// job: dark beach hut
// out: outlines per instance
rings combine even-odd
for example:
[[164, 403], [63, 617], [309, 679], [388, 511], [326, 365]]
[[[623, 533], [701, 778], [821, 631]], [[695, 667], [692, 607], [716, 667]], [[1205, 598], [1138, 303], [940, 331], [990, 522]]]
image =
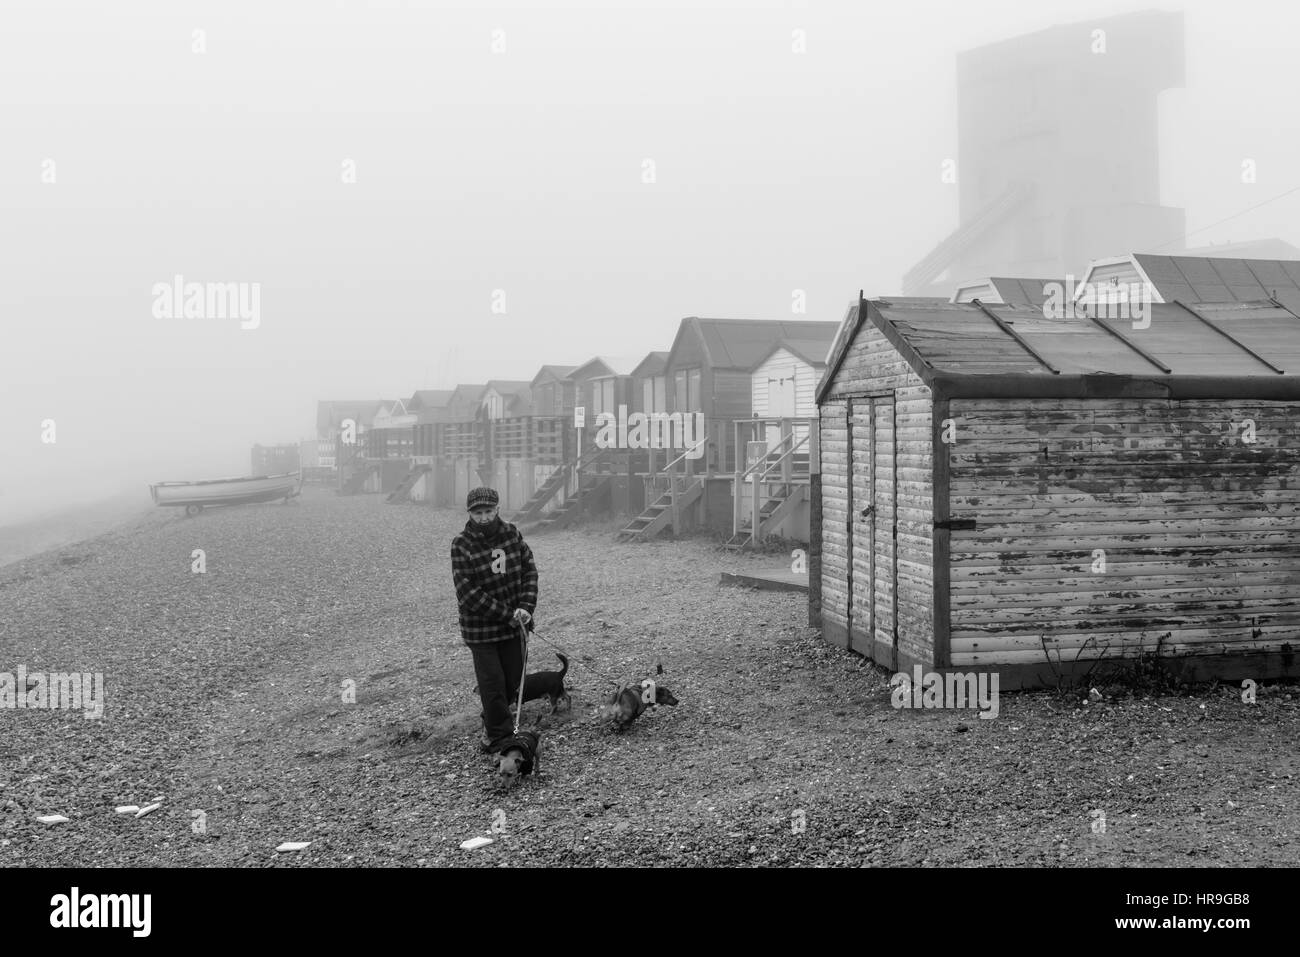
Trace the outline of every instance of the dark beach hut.
[[820, 419], [810, 569], [810, 617], [829, 642], [851, 648], [898, 672], [920, 665], [935, 671], [999, 671], [1002, 688], [1043, 684], [1148, 658], [1189, 679], [1300, 675], [1300, 470], [1300, 317], [1274, 298], [1245, 302], [1156, 301], [1145, 319], [1102, 318], [1093, 311], [1047, 319], [1041, 306], [906, 299], [861, 301], [853, 307], [817, 397]]

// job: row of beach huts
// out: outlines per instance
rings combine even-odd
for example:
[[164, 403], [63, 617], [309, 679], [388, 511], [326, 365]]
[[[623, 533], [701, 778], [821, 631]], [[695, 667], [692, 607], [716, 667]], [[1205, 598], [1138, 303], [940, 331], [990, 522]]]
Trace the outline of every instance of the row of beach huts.
[[[1300, 261], [1133, 255], [1093, 262], [1066, 309], [1047, 307], [1062, 288], [1051, 280], [991, 277], [963, 285], [949, 298], [857, 299], [840, 322], [683, 319], [671, 349], [628, 360], [596, 356], [579, 365], [543, 365], [531, 381], [498, 381], [416, 393], [398, 402], [320, 402], [318, 456], [342, 488], [455, 506], [472, 484], [489, 483], [501, 491], [506, 516], [554, 528], [584, 514], [622, 515], [625, 539], [713, 527], [735, 548], [776, 536], [808, 544], [809, 618], [826, 639], [896, 671], [999, 671], [1002, 688], [1078, 681], [1146, 657], [1188, 679], [1300, 677]], [[596, 416], [624, 412], [701, 418], [696, 448], [601, 447]], [[1087, 292], [1105, 286], [1135, 299], [1120, 310]], [[345, 419], [362, 427], [355, 445], [340, 442]]]
[[684, 318], [670, 349], [633, 357], [594, 356], [579, 364], [542, 364], [531, 380], [493, 380], [442, 390], [420, 390], [398, 400], [320, 400], [314, 463], [305, 455], [303, 465], [318, 468], [344, 492], [380, 492], [391, 502], [413, 501], [447, 506], [460, 504], [471, 487], [487, 483], [501, 494], [503, 515], [521, 524], [555, 529], [584, 516], [621, 516], [623, 537], [635, 539], [710, 528], [737, 548], [774, 536], [807, 543], [810, 523], [809, 476], [815, 445], [816, 408], [813, 394], [840, 324], [832, 322], [707, 319]]

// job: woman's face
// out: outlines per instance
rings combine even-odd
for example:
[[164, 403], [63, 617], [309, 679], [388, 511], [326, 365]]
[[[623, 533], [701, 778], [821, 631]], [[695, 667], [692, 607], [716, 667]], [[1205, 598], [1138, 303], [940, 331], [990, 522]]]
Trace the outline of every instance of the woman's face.
[[471, 518], [476, 524], [483, 525], [491, 524], [497, 516], [498, 512], [498, 506], [487, 506], [485, 505], [476, 507], [470, 511]]

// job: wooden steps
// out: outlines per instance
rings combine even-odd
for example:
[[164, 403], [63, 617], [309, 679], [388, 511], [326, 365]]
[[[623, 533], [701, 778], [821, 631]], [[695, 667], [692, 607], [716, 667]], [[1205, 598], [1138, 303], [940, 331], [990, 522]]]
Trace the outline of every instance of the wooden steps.
[[[673, 499], [671, 489], [661, 495], [617, 534], [616, 539], [626, 541], [646, 541], [656, 536], [671, 523], [673, 511]], [[679, 491], [677, 505], [679, 512], [693, 504], [703, 493], [704, 484], [702, 479], [697, 478], [685, 481]]]
[[422, 476], [432, 471], [432, 467], [427, 464], [421, 464], [413, 467], [403, 478], [396, 488], [386, 498], [387, 504], [397, 504], [408, 500], [411, 491]]
[[[791, 511], [808, 498], [809, 486], [804, 484], [790, 483], [776, 486], [775, 491], [768, 494], [761, 502], [758, 520], [758, 539], [765, 537], [788, 516]], [[754, 540], [754, 527], [752, 521], [742, 525], [724, 545], [728, 549], [739, 550], [749, 546]]]
[[370, 475], [380, 470], [378, 465], [370, 465], [361, 468], [351, 474], [345, 482], [341, 490], [341, 494], [356, 494], [360, 493]]
[[544, 508], [566, 484], [571, 466], [566, 464], [557, 468], [523, 507], [509, 519], [513, 524], [520, 525], [532, 521], [540, 517]]
[[591, 503], [602, 497], [607, 497], [615, 473], [593, 472], [583, 474], [581, 478], [580, 494], [569, 496], [559, 509], [549, 513], [534, 526], [535, 531], [558, 529], [563, 528], [573, 523]]

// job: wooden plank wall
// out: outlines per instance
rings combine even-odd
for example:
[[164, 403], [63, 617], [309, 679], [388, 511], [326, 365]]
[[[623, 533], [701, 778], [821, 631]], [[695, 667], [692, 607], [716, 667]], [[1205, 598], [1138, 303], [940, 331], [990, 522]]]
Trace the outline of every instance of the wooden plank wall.
[[[898, 663], [900, 667], [916, 662], [933, 665], [935, 652], [933, 552], [934, 489], [933, 478], [932, 396], [928, 387], [873, 325], [864, 323], [837, 373], [828, 400], [853, 395], [895, 395], [895, 407], [898, 538], [897, 542], [898, 588], [896, 599], [898, 626]], [[838, 541], [842, 550], [848, 514], [831, 509], [833, 501], [846, 499], [847, 471], [833, 474], [824, 459], [822, 486], [823, 503], [822, 552], [828, 559]], [[823, 560], [823, 617], [827, 615], [829, 593], [837, 586], [843, 592], [845, 572]], [[855, 625], [866, 625], [866, 608], [854, 612]], [[827, 425], [827, 403], [821, 407], [823, 428]], [[823, 440], [822, 453], [837, 451]], [[885, 573], [878, 556], [876, 564], [879, 573]], [[876, 584], [878, 595], [882, 584], [878, 573]], [[838, 585], [831, 579], [839, 573]]]
[[820, 535], [820, 606], [821, 624], [827, 640], [844, 648], [848, 643], [848, 479], [847, 402], [841, 399], [825, 402], [820, 409], [821, 512], [822, 524]]
[[821, 373], [806, 362], [785, 349], [779, 349], [751, 374], [751, 406], [754, 417], [763, 417], [768, 415], [769, 388], [768, 379], [793, 374], [795, 382], [795, 410], [793, 414], [797, 417], [810, 417], [815, 415], [815, 392]]
[[[956, 429], [951, 459], [951, 518], [976, 520], [977, 528], [951, 532], [952, 665], [1045, 664], [1044, 635], [1053, 661], [1134, 656], [1146, 651], [1172, 656], [1290, 651], [1300, 622], [1300, 403], [1203, 400], [951, 400]], [[1242, 421], [1255, 422], [1255, 443], [1242, 443]], [[1093, 551], [1104, 551], [1104, 571]]]

